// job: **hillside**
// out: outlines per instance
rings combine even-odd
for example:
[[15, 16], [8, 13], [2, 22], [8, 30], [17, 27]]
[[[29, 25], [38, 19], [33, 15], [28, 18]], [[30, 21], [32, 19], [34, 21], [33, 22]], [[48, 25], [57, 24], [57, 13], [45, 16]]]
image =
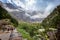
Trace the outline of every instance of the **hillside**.
[[42, 24], [44, 25], [42, 26], [50, 26], [48, 27], [55, 26], [53, 27], [57, 28], [57, 25], [60, 21], [60, 17], [59, 19], [60, 15], [60, 6], [57, 6], [49, 16], [43, 20]]
[[19, 26], [18, 25], [18, 21], [10, 16], [10, 15], [4, 8], [0, 6], [0, 40], [22, 40], [22, 35], [17, 31], [15, 27]]
[[45, 19], [44, 21], [43, 19], [42, 25], [46, 28], [51, 28], [49, 27], [54, 28], [58, 29], [57, 34], [57, 40], [60, 40], [60, 30], [59, 32], [60, 28], [60, 5], [56, 7], [50, 15], [46, 18]]
[[14, 26], [18, 26], [18, 21], [10, 16], [10, 15], [5, 9], [0, 6], [0, 20], [3, 19], [10, 19]]

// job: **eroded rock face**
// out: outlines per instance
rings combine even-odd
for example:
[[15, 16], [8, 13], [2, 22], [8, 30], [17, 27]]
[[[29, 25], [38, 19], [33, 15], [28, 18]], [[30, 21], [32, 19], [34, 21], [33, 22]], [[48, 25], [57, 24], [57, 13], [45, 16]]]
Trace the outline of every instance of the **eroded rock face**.
[[[3, 19], [3, 20], [0, 20], [0, 28], [2, 29], [0, 30], [2, 33], [0, 34], [0, 38], [1, 40], [22, 40], [22, 35], [18, 33], [14, 26], [11, 24], [9, 19]], [[1, 30], [2, 30], [2, 31]]]

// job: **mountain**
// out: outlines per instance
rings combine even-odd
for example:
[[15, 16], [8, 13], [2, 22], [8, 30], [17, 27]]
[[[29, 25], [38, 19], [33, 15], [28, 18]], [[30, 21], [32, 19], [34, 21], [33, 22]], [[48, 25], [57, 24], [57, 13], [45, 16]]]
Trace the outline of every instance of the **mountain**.
[[23, 8], [20, 6], [15, 6], [11, 3], [2, 3], [4, 9], [6, 9], [12, 17], [16, 18], [17, 20], [21, 20], [27, 22], [40, 22], [45, 18], [40, 18], [40, 14], [39, 16], [40, 11], [31, 11], [27, 10], [27, 11]]
[[57, 29], [57, 31], [56, 36], [57, 40], [60, 40], [60, 5], [58, 6], [57, 6], [49, 16], [43, 20], [42, 25], [45, 27], [52, 27]]
[[32, 19], [28, 16], [25, 15], [25, 11], [22, 11], [20, 12], [15, 11], [10, 13], [15, 16], [18, 20], [21, 20], [27, 22], [40, 22], [45, 18], [40, 18]]
[[46, 27], [50, 27], [57, 28], [57, 24], [58, 26], [60, 23], [60, 5], [58, 6], [57, 6], [49, 16], [43, 20], [42, 25]]
[[11, 23], [15, 26], [18, 26], [18, 22], [15, 18], [11, 17], [11, 15], [7, 12], [9, 11], [6, 11], [0, 4], [0, 20], [4, 19], [8, 19], [6, 21], [9, 19]]

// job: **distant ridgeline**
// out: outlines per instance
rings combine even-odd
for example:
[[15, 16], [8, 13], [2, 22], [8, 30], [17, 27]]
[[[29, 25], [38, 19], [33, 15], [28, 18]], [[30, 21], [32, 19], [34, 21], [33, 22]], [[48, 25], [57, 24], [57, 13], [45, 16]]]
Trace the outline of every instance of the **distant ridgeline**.
[[45, 19], [44, 21], [43, 19], [42, 25], [46, 27], [50, 27], [57, 28], [57, 25], [60, 24], [60, 5], [56, 7], [50, 15], [46, 18]]
[[16, 28], [18, 25], [18, 21], [10, 16], [10, 15], [5, 9], [0, 6], [0, 20], [3, 19], [10, 19], [11, 23], [13, 23], [13, 24]]

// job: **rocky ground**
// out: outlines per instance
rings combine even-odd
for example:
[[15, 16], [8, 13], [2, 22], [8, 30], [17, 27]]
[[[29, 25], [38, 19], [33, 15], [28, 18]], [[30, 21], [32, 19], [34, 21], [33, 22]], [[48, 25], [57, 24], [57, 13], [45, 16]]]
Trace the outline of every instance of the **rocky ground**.
[[3, 40], [22, 40], [22, 35], [19, 33], [18, 32], [14, 26], [10, 24], [12, 23], [8, 22], [10, 21], [0, 20], [0, 39]]

